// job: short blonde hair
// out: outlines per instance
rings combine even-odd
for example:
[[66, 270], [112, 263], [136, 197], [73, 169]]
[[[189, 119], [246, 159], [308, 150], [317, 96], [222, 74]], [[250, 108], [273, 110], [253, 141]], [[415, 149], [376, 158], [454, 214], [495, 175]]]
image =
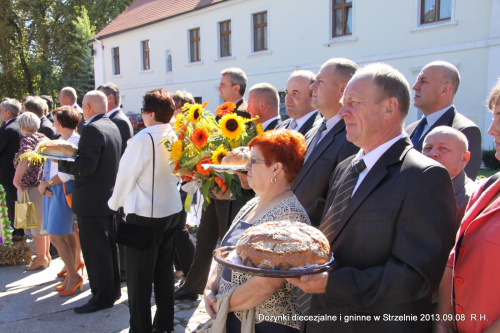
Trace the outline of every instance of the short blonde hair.
[[31, 134], [37, 131], [40, 127], [40, 119], [35, 113], [31, 112], [28, 111], [23, 113], [18, 117], [18, 121], [21, 128], [25, 130], [28, 134]]
[[498, 101], [500, 97], [500, 77], [492, 89], [488, 100], [488, 107], [492, 113], [495, 108], [495, 106]]

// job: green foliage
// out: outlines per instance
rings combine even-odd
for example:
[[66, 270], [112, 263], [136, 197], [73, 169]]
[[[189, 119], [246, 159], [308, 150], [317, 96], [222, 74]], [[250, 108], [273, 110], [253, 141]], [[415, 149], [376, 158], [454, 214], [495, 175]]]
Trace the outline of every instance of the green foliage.
[[500, 162], [496, 157], [496, 150], [483, 150], [483, 154], [482, 158], [484, 163], [487, 168], [495, 170], [499, 170], [500, 168]]
[[85, 92], [94, 88], [93, 67], [93, 59], [90, 53], [90, 48], [87, 44], [90, 38], [130, 5], [131, 0], [0, 0], [0, 97], [7, 97], [22, 98], [26, 95], [43, 94], [51, 95], [56, 101], [60, 90], [64, 85], [72, 86], [77, 90], [80, 100]]

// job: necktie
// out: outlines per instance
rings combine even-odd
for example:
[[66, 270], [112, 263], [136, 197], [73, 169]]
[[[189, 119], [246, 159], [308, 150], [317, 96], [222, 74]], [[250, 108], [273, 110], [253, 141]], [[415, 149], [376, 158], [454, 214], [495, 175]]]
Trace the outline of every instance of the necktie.
[[321, 137], [323, 132], [326, 128], [326, 122], [323, 121], [319, 127], [317, 132], [308, 148], [305, 157], [305, 161], [309, 157], [314, 149], [318, 143]]
[[427, 124], [427, 120], [426, 117], [423, 117], [417, 126], [413, 136], [412, 136], [411, 140], [414, 146], [416, 146], [420, 139], [423, 133], [424, 129]]
[[[319, 228], [325, 235], [331, 244], [331, 236], [335, 229], [336, 224], [339, 222], [350, 200], [360, 174], [366, 167], [365, 162], [361, 159], [353, 163], [348, 173], [339, 188], [331, 206], [330, 207], [326, 215], [323, 224], [322, 222]], [[310, 306], [311, 295], [300, 290], [298, 301], [299, 310], [303, 315], [307, 313]]]
[[354, 189], [357, 183], [360, 173], [367, 167], [362, 159], [353, 163], [349, 171], [343, 180], [339, 188], [331, 206], [329, 208], [319, 228], [331, 243], [331, 237], [337, 224], [341, 219], [343, 214], [349, 203]]
[[296, 130], [297, 124], [297, 123], [294, 119], [290, 122], [289, 127], [289, 129], [294, 130]]

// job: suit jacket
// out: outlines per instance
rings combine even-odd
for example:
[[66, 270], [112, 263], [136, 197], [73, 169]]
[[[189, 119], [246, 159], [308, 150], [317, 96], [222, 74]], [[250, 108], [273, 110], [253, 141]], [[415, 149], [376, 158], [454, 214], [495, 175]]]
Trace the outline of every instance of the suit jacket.
[[75, 181], [73, 193], [73, 204], [72, 209], [75, 214], [80, 215], [94, 216], [111, 215], [115, 213], [109, 208], [107, 203], [112, 194], [118, 169], [121, 149], [121, 140], [120, 133], [116, 125], [104, 114], [98, 114], [93, 118], [91, 122], [84, 127], [82, 133], [78, 146], [78, 156], [75, 162], [59, 161], [59, 171], [71, 174], [75, 176]]
[[237, 113], [236, 114], [245, 118], [251, 118], [250, 112], [249, 114], [247, 111], [247, 106], [248, 106], [246, 101], [243, 97], [237, 104], [236, 102], [236, 108], [233, 112]]
[[[462, 132], [467, 138], [469, 145], [469, 150], [471, 153], [471, 157], [469, 162], [465, 168], [465, 172], [469, 178], [475, 180], [478, 174], [482, 161], [482, 155], [481, 134], [480, 130], [476, 124], [461, 114], [457, 112], [454, 106], [446, 111], [426, 133], [427, 134], [434, 128], [438, 126], [449, 126]], [[420, 120], [408, 125], [404, 130], [412, 137]], [[424, 135], [414, 148], [421, 153], [423, 147]]]
[[[317, 111], [314, 111], [317, 113], [313, 115], [298, 129], [298, 132], [302, 133], [304, 136], [308, 132], [314, 127], [319, 126], [319, 124], [323, 119], [322, 115]], [[292, 120], [294, 119], [290, 118], [283, 121], [277, 126], [276, 125], [276, 129], [288, 129]]]
[[[329, 188], [329, 180], [335, 167], [346, 158], [357, 153], [360, 149], [346, 139], [346, 133], [344, 120], [340, 120], [325, 136], [318, 144], [307, 160], [305, 162], [303, 167], [292, 185], [291, 189], [295, 194], [308, 213], [312, 225], [318, 227], [322, 217]], [[319, 126], [310, 131], [315, 135]]]
[[15, 154], [19, 151], [19, 147], [20, 141], [22, 137], [19, 124], [16, 118], [6, 125], [5, 124], [0, 127], [0, 183], [6, 186], [12, 185], [13, 180], [15, 172], [14, 164], [13, 162]]
[[262, 130], [265, 131], [274, 130], [280, 122], [280, 120], [278, 119], [276, 119], [274, 120], [266, 126], [266, 128]]
[[131, 123], [127, 116], [123, 113], [124, 112], [120, 109], [109, 116], [109, 118], [118, 128], [120, 132], [122, 146], [121, 151], [122, 156], [127, 145], [128, 140], [133, 136], [133, 128]]
[[40, 119], [40, 127], [38, 131], [38, 132], [43, 134], [48, 138], [51, 140], [56, 138], [57, 135], [54, 128], [52, 123], [46, 116], [42, 116]]
[[[372, 168], [358, 187], [331, 236], [331, 247], [339, 268], [329, 273], [326, 294], [313, 294], [309, 314], [350, 315], [364, 315], [371, 316], [372, 321], [352, 321], [347, 324], [341, 321], [307, 322], [305, 332], [431, 332], [432, 322], [420, 320], [420, 314], [432, 313], [431, 296], [438, 288], [455, 236], [456, 203], [450, 176], [444, 167], [413, 149], [410, 139], [405, 136], [399, 140], [384, 153]], [[327, 199], [327, 208], [331, 205], [340, 185], [350, 168], [352, 157], [340, 163], [335, 170], [331, 182], [331, 190]], [[417, 315], [417, 321], [374, 321], [374, 315]]]
[[81, 119], [80, 122], [77, 127], [77, 131], [81, 136], [83, 129], [84, 125], [85, 127], [85, 122], [83, 114], [83, 111], [79, 105], [75, 103], [75, 105], [74, 107], [80, 114]]

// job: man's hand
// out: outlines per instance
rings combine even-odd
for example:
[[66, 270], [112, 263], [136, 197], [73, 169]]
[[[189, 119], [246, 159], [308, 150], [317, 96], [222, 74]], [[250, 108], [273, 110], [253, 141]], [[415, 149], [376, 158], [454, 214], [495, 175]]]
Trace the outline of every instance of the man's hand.
[[240, 171], [235, 171], [235, 174], [239, 177], [241, 185], [243, 189], [248, 189], [246, 190], [253, 189], [249, 186], [248, 182], [248, 178], [246, 173], [238, 172]]
[[307, 293], [318, 294], [325, 293], [328, 280], [328, 272], [323, 272], [323, 273], [307, 275], [303, 275], [299, 278], [285, 278], [288, 282], [298, 287]]
[[217, 300], [214, 294], [211, 290], [207, 289], [205, 289], [204, 294], [204, 299], [205, 307], [207, 312], [210, 316], [211, 318], [215, 319], [217, 314]]
[[222, 190], [216, 191], [220, 188], [214, 187], [211, 191], [212, 195], [217, 199], [222, 200], [231, 200], [231, 192], [228, 188], [225, 193], [222, 193]]

